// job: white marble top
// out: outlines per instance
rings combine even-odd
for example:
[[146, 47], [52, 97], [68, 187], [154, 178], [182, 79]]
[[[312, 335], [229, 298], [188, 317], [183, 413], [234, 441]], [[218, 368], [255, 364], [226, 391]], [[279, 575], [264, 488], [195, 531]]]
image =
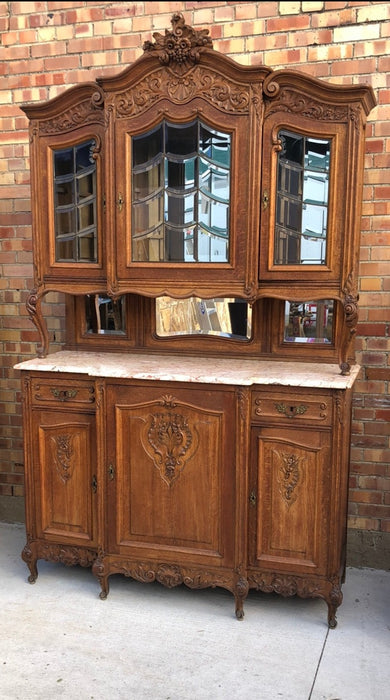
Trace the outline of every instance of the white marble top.
[[360, 365], [353, 365], [349, 376], [341, 376], [339, 366], [335, 364], [277, 361], [246, 359], [143, 354], [121, 353], [106, 353], [75, 351], [62, 351], [43, 358], [35, 358], [15, 365], [15, 369], [33, 371], [75, 373], [83, 374], [94, 377], [120, 378], [217, 384], [249, 386], [255, 384], [293, 386], [339, 389], [346, 389], [352, 386], [360, 370]]

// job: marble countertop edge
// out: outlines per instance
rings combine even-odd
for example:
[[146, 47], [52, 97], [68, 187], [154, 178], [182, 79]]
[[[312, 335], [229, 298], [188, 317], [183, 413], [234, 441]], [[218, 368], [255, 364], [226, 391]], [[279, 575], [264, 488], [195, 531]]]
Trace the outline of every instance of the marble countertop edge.
[[16, 364], [13, 368], [24, 371], [36, 371], [52, 373], [71, 373], [104, 378], [164, 381], [251, 386], [256, 384], [341, 389], [346, 389], [352, 387], [360, 370], [360, 365], [352, 365], [350, 374], [346, 376], [341, 375], [339, 366], [335, 364], [272, 360], [205, 357], [206, 356], [189, 356], [71, 351], [60, 351], [43, 358], [35, 358]]

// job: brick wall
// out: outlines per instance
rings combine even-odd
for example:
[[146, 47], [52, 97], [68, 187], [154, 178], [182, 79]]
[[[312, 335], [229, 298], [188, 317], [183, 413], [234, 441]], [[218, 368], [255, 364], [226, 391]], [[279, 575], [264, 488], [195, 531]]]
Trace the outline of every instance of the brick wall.
[[[365, 540], [369, 550], [390, 537], [390, 400], [389, 396], [390, 254], [390, 15], [388, 2], [342, 1], [234, 2], [5, 2], [0, 1], [0, 227], [0, 351], [1, 355], [0, 444], [0, 498], [23, 496], [23, 463], [20, 396], [20, 379], [12, 369], [16, 362], [35, 355], [36, 333], [26, 314], [25, 303], [28, 290], [32, 287], [32, 261], [28, 138], [27, 121], [19, 106], [22, 102], [48, 100], [73, 84], [118, 72], [141, 55], [144, 39], [151, 39], [152, 31], [162, 31], [170, 27], [171, 13], [182, 10], [188, 24], [210, 29], [214, 48], [245, 64], [263, 63], [275, 69], [284, 67], [295, 68], [334, 83], [370, 83], [374, 88], [378, 103], [368, 121], [361, 247], [360, 319], [356, 358], [363, 368], [355, 390], [350, 485], [349, 532]], [[53, 351], [62, 338], [61, 321], [63, 309], [60, 300], [54, 296], [47, 301], [46, 309]], [[379, 566], [388, 566], [383, 550]], [[368, 554], [362, 564], [372, 561]]]

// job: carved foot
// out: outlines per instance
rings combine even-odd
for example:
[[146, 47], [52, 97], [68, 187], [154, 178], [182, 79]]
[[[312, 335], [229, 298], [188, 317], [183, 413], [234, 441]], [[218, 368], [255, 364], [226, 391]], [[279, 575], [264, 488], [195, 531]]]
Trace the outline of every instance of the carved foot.
[[239, 620], [240, 621], [244, 619], [245, 614], [243, 609], [237, 609], [236, 607], [236, 612], [235, 610], [237, 620]]
[[245, 576], [241, 574], [241, 567], [237, 570], [238, 576], [234, 589], [235, 603], [235, 611], [237, 620], [244, 620], [244, 612], [243, 608], [244, 602], [248, 594], [249, 588], [248, 580]]
[[21, 554], [22, 559], [27, 565], [29, 569], [30, 574], [27, 580], [31, 584], [35, 583], [38, 576], [37, 563], [37, 558], [35, 554], [33, 554], [29, 541], [25, 546]]
[[328, 625], [330, 629], [335, 629], [337, 625], [336, 611], [336, 607], [332, 604], [328, 604]]
[[336, 579], [332, 588], [330, 592], [330, 596], [327, 600], [328, 610], [328, 625], [330, 629], [334, 629], [337, 625], [336, 613], [337, 609], [342, 603], [343, 597], [340, 584], [338, 579]]
[[101, 588], [101, 592], [99, 594], [99, 598], [104, 601], [107, 598], [109, 591], [108, 574], [105, 573], [105, 569], [103, 560], [101, 558], [97, 558], [93, 564], [92, 569], [93, 574], [98, 580], [100, 584]]

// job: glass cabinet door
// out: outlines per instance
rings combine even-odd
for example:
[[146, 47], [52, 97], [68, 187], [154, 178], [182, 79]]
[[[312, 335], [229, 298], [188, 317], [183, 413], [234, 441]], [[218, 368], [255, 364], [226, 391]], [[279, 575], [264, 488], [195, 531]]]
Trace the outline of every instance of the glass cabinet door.
[[[115, 189], [111, 195], [115, 203], [115, 220], [111, 228], [116, 231], [112, 258], [116, 275], [115, 286], [121, 292], [131, 292], [153, 297], [168, 295], [174, 297], [248, 297], [252, 295], [257, 277], [258, 243], [258, 216], [252, 216], [248, 204], [259, 177], [260, 161], [252, 158], [253, 142], [250, 131], [252, 123], [246, 110], [223, 113], [199, 98], [201, 116], [195, 116], [192, 105], [174, 105], [167, 102], [163, 115], [159, 116], [156, 110], [148, 109], [143, 113], [117, 120], [115, 127]], [[254, 137], [255, 148], [261, 137], [257, 132]], [[248, 246], [254, 253], [248, 256]]]
[[274, 265], [322, 265], [326, 264], [327, 244], [327, 229], [329, 198], [330, 141], [307, 137], [280, 129], [278, 136], [281, 144], [281, 149], [278, 154], [274, 260]]
[[231, 142], [229, 134], [209, 128], [198, 119], [183, 125], [164, 121], [153, 130], [132, 138], [132, 262], [190, 262], [194, 263], [211, 262], [228, 263], [229, 251], [230, 156]]
[[282, 121], [279, 114], [273, 114], [264, 126], [262, 166], [264, 175], [262, 189], [261, 222], [260, 279], [313, 281], [326, 280], [330, 282], [338, 279], [342, 263], [341, 256], [341, 238], [343, 231], [345, 199], [341, 190], [345, 182], [340, 165], [345, 145], [345, 128], [343, 124], [330, 124], [319, 121], [311, 123], [306, 119], [287, 118]]
[[97, 220], [96, 201], [97, 197], [96, 178], [96, 162], [93, 157], [93, 150], [96, 144], [95, 140], [91, 139], [80, 144], [65, 149], [53, 150], [53, 172], [55, 223], [55, 262], [97, 262]]

